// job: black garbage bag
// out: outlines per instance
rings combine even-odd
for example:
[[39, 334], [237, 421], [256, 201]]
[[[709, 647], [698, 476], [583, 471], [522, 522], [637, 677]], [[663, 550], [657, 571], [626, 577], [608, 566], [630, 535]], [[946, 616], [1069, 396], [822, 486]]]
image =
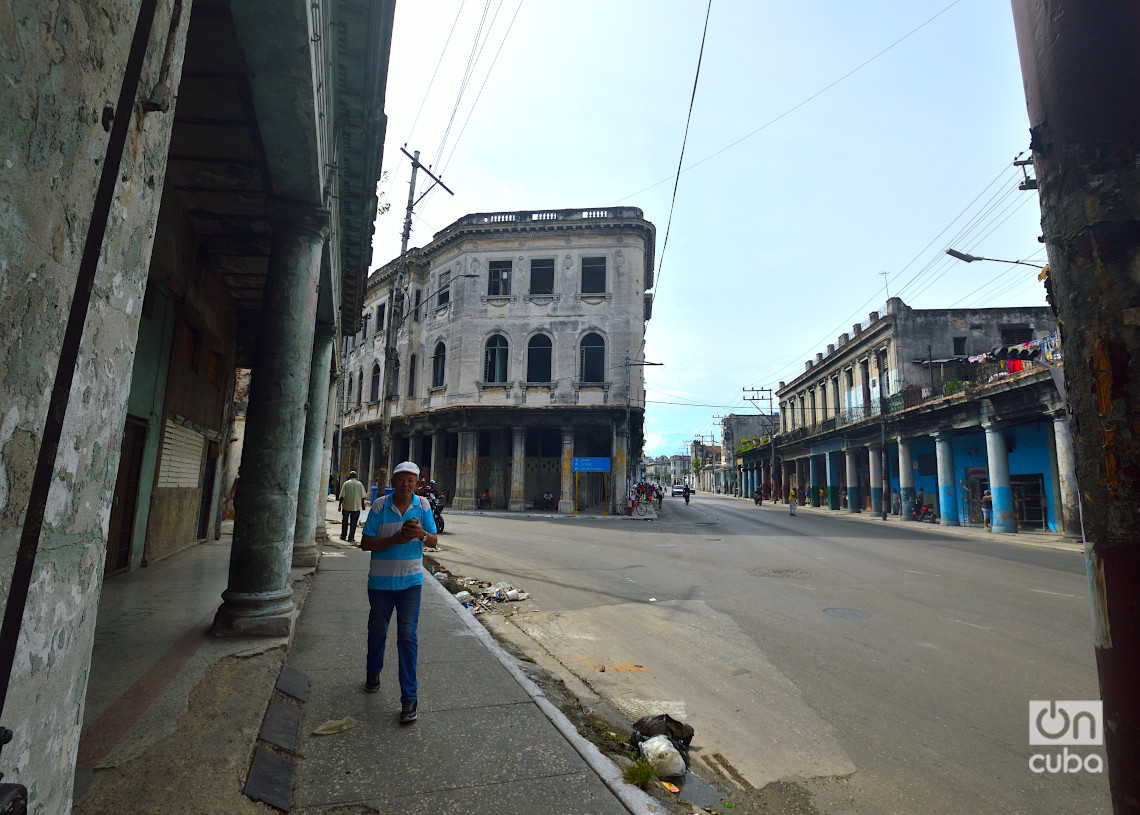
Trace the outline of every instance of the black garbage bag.
[[665, 736], [681, 755], [686, 768], [690, 765], [688, 747], [695, 733], [691, 726], [675, 719], [666, 713], [641, 718], [634, 723], [627, 743], [636, 748], [648, 739], [657, 736]]
[[665, 735], [687, 746], [691, 743], [695, 730], [689, 725], [675, 719], [668, 714], [658, 714], [658, 715], [642, 717], [633, 724], [631, 734], [628, 741], [632, 746], [636, 746], [646, 739], [658, 735]]

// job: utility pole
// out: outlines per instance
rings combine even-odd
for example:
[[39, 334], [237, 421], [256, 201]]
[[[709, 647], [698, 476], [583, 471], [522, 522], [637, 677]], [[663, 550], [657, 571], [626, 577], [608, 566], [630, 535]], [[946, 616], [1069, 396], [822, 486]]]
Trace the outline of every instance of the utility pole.
[[[380, 462], [377, 469], [383, 468], [387, 479], [388, 460], [390, 453], [390, 437], [393, 401], [397, 397], [396, 364], [397, 360], [396, 339], [403, 312], [403, 292], [407, 250], [410, 236], [414, 206], [437, 184], [450, 194], [455, 195], [429, 169], [420, 164], [418, 149], [412, 156], [402, 147], [401, 152], [411, 160], [411, 172], [408, 199], [401, 240], [401, 248], [395, 276], [389, 287], [387, 324], [385, 330], [384, 357], [384, 381]], [[435, 182], [416, 200], [415, 193], [416, 174], [420, 169]], [[378, 491], [381, 495], [384, 481], [378, 481]]]
[[1029, 116], [1032, 149], [1050, 270], [1047, 282], [1064, 348], [1070, 428], [1076, 454], [1079, 495], [1092, 509], [1083, 520], [1110, 792], [1115, 815], [1140, 813], [1140, 560], [1140, 474], [1135, 466], [1140, 435], [1140, 287], [1134, 271], [1140, 264], [1140, 108], [1134, 102], [1140, 90], [1140, 51], [1135, 46], [1135, 32], [1140, 29], [1140, 8], [1134, 3], [1089, 3], [1082, 0], [1013, 0], [1012, 5]]
[[769, 426], [768, 430], [770, 461], [770, 477], [773, 483], [772, 492], [772, 500], [776, 501], [774, 484], [775, 480], [776, 457], [775, 452], [775, 433], [774, 392], [772, 388], [741, 388], [744, 393], [753, 393], [753, 396], [743, 396], [744, 399], [754, 404], [762, 398], [766, 398], [768, 405]]

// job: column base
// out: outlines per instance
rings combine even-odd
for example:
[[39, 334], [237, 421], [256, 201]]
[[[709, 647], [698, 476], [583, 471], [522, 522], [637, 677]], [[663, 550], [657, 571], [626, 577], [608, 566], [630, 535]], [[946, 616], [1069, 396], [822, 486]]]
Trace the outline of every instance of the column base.
[[525, 499], [516, 499], [512, 498], [508, 505], [508, 512], [522, 512], [526, 510]]
[[303, 547], [295, 547], [293, 552], [291, 564], [292, 568], [307, 568], [316, 566], [320, 556], [320, 549], [315, 543], [311, 545]]
[[574, 501], [571, 499], [563, 499], [558, 502], [558, 512], [562, 514], [573, 514], [575, 510], [574, 507]]
[[290, 586], [277, 591], [253, 593], [238, 593], [227, 590], [222, 595], [224, 601], [217, 611], [210, 634], [215, 637], [248, 636], [289, 637], [298, 612], [292, 598], [293, 592]]

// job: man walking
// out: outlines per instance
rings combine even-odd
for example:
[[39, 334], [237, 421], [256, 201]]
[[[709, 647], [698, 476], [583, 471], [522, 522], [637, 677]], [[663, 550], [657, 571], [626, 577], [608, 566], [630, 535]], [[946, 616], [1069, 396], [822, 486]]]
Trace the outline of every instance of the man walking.
[[419, 472], [418, 465], [406, 460], [394, 468], [391, 482], [394, 492], [371, 506], [362, 531], [361, 549], [372, 553], [368, 581], [369, 609], [365, 691], [371, 693], [379, 691], [387, 629], [394, 609], [397, 617], [398, 670], [401, 698], [400, 722], [405, 725], [417, 719], [417, 628], [423, 580], [423, 546], [437, 546], [436, 528], [433, 515], [427, 500], [414, 494]]
[[356, 529], [362, 507], [364, 492], [364, 487], [357, 479], [357, 472], [353, 469], [349, 474], [349, 478], [342, 486], [340, 491], [338, 507], [342, 514], [341, 541], [354, 542]]

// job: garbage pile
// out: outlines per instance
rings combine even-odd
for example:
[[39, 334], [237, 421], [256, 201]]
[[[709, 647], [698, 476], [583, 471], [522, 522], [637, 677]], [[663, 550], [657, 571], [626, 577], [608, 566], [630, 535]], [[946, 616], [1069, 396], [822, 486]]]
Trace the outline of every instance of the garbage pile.
[[492, 612], [498, 610], [493, 604], [516, 602], [529, 599], [529, 594], [516, 588], [505, 582], [493, 583], [486, 581], [459, 577], [452, 575], [454, 583], [465, 588], [455, 593], [455, 598], [475, 614]]
[[638, 750], [646, 759], [659, 778], [673, 778], [686, 775], [690, 760], [688, 750], [695, 731], [691, 726], [675, 719], [668, 714], [660, 714], [641, 718], [634, 723], [627, 743]]

